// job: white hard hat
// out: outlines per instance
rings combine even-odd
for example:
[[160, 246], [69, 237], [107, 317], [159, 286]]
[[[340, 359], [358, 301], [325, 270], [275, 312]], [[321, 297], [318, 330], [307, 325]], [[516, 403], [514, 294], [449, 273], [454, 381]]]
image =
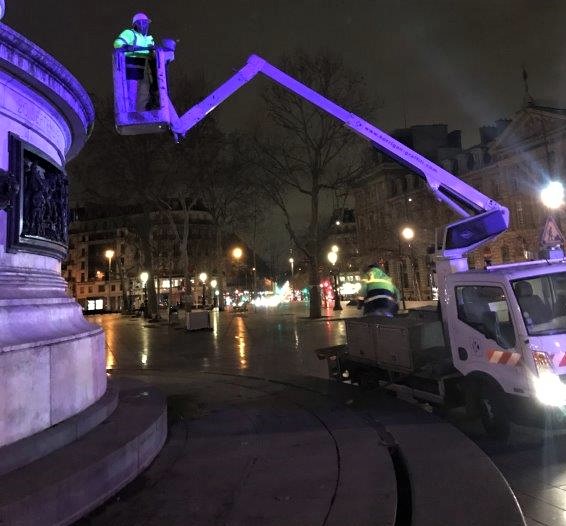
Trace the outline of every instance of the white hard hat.
[[142, 12], [135, 14], [132, 20], [132, 24], [134, 24], [137, 22], [144, 20], [151, 22], [151, 21], [148, 16], [144, 13], [140, 13]]

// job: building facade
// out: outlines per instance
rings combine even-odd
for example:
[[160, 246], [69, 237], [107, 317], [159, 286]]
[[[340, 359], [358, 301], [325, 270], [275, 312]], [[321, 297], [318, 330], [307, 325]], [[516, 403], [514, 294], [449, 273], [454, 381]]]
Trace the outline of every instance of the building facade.
[[[159, 302], [169, 304], [177, 304], [185, 290], [184, 278], [185, 270], [181, 263], [179, 242], [173, 232], [169, 217], [165, 218], [158, 212], [151, 213], [152, 230], [151, 235], [151, 261], [144, 260], [135, 228], [139, 214], [135, 212], [106, 215], [100, 215], [96, 208], [74, 210], [76, 220], [71, 222], [69, 232], [69, 251], [62, 270], [68, 285], [69, 294], [76, 298], [85, 311], [120, 311], [138, 308], [143, 302], [145, 293], [141, 278], [142, 272], [152, 269]], [[222, 272], [216, 263], [215, 251], [216, 243], [216, 231], [208, 212], [194, 209], [190, 214], [188, 243], [190, 248], [189, 271], [194, 285], [200, 272], [206, 272], [211, 279]], [[184, 218], [183, 213], [172, 214], [175, 223], [181, 223]]]
[[[532, 259], [538, 256], [540, 234], [548, 213], [540, 203], [539, 192], [551, 180], [563, 181], [566, 152], [566, 110], [540, 106], [531, 102], [520, 110], [512, 119], [497, 121], [494, 126], [481, 127], [480, 132], [480, 143], [471, 148], [461, 149], [459, 131], [448, 132], [445, 125], [419, 126], [393, 132], [393, 136], [495, 200], [508, 207], [510, 211], [510, 229], [489, 244], [470, 254], [469, 261], [471, 267], [480, 268], [487, 263], [499, 263]], [[428, 299], [433, 296], [432, 263], [431, 252], [434, 246], [436, 231], [457, 218], [447, 207], [437, 201], [419, 177], [377, 151], [375, 168], [363, 178], [354, 190], [356, 220], [360, 255], [366, 262], [381, 259], [397, 283], [401, 283], [406, 299]], [[408, 242], [399, 234], [405, 226], [414, 230], [414, 238]], [[558, 211], [555, 216], [559, 226], [564, 221], [564, 211]]]

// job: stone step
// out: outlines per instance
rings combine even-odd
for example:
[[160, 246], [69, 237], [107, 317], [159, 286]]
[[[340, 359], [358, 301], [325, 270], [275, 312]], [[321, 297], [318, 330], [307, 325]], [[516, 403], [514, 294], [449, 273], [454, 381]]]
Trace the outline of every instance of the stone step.
[[99, 400], [80, 413], [62, 422], [43, 431], [15, 442], [6, 446], [0, 447], [0, 477], [14, 470], [31, 463], [74, 441], [83, 436], [109, 417], [116, 408], [118, 403], [118, 387], [112, 382], [108, 382], [107, 391]]
[[0, 477], [0, 524], [4, 526], [65, 525], [71, 523], [99, 505], [133, 479], [151, 463], [164, 444], [167, 433], [167, 412], [165, 397], [156, 389], [138, 384], [134, 386], [130, 384], [120, 388], [118, 406], [108, 419], [77, 440], [28, 465]]

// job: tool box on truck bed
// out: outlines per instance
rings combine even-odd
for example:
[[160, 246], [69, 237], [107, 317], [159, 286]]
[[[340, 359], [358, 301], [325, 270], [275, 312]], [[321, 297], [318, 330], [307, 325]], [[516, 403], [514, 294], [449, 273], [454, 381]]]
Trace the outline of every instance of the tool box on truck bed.
[[373, 363], [386, 369], [409, 373], [433, 363], [444, 363], [450, 360], [450, 353], [445, 344], [443, 333], [442, 323], [437, 312], [429, 310], [411, 310], [408, 314], [397, 316], [393, 318], [381, 317], [367, 317], [350, 319], [346, 320], [346, 327], [348, 350], [350, 357], [369, 363]]

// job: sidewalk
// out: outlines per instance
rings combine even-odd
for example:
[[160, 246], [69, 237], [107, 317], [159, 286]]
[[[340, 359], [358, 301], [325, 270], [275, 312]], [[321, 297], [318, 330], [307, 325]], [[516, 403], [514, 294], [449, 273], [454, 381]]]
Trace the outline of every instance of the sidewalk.
[[233, 374], [153, 371], [136, 378], [158, 386], [169, 398], [169, 435], [165, 447], [150, 468], [105, 505], [77, 524], [84, 525], [296, 525], [384, 525], [399, 526], [448, 525], [517, 526], [525, 524], [512, 492], [499, 472], [481, 450], [452, 426], [413, 406], [384, 394], [362, 394], [358, 388], [314, 378], [292, 377], [262, 378]]

